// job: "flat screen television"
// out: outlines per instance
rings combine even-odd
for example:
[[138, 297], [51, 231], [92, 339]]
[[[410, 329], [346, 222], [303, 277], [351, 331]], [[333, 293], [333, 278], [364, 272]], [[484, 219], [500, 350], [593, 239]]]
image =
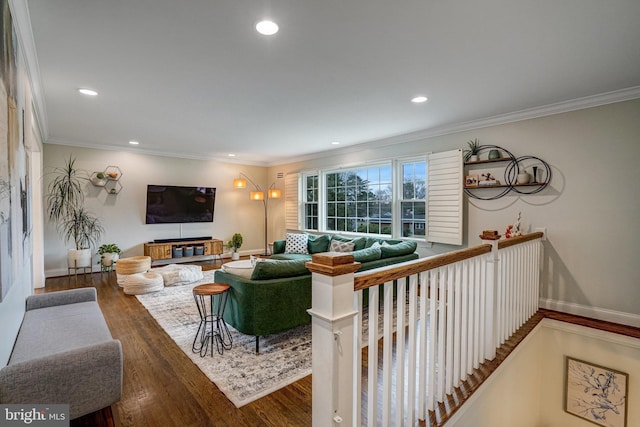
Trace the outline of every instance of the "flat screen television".
[[147, 185], [146, 210], [146, 224], [186, 223], [203, 222], [212, 222], [214, 215], [216, 188], [206, 187], [170, 186], [165, 185]]

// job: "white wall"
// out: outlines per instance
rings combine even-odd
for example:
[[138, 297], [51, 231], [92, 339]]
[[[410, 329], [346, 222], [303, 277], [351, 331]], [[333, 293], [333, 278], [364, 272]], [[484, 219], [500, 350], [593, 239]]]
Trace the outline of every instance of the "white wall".
[[[141, 154], [130, 151], [112, 151], [48, 144], [44, 144], [45, 194], [52, 169], [61, 166], [70, 155], [76, 157], [76, 166], [90, 172], [103, 170], [110, 165], [117, 165], [122, 171], [120, 182], [124, 188], [116, 195], [107, 194], [102, 188], [86, 184], [86, 204], [88, 209], [101, 218], [106, 231], [101, 243], [116, 243], [123, 251], [123, 257], [142, 255], [144, 242], [165, 238], [212, 236], [227, 242], [233, 233], [240, 232], [245, 239], [240, 252], [261, 252], [264, 245], [264, 209], [262, 203], [249, 200], [249, 190], [233, 190], [232, 185], [233, 179], [238, 177], [240, 172], [246, 173], [257, 184], [264, 187], [267, 180], [265, 168], [210, 161], [191, 160]], [[179, 224], [145, 224], [146, 189], [148, 184], [184, 185], [217, 187], [213, 223], [182, 224], [182, 236]], [[64, 243], [57, 233], [54, 225], [45, 220], [45, 245], [44, 250], [45, 268], [47, 277], [66, 274], [66, 249], [72, 247], [72, 243]], [[273, 200], [269, 209], [276, 209], [278, 200]]]
[[[481, 143], [502, 146], [518, 156], [531, 155], [542, 158], [552, 166], [553, 177], [550, 186], [536, 195], [520, 196], [511, 194], [494, 201], [466, 200], [466, 239], [470, 246], [480, 243], [478, 236], [483, 229], [496, 229], [503, 233], [507, 225], [514, 222], [518, 213], [522, 211], [522, 223], [525, 230], [546, 227], [548, 239], [545, 243], [545, 256], [541, 287], [541, 304], [546, 307], [632, 325], [640, 327], [640, 258], [636, 240], [640, 235], [640, 187], [636, 177], [640, 155], [640, 99], [490, 127], [372, 149], [365, 149], [313, 160], [291, 163], [271, 168], [271, 171], [298, 172], [381, 159], [466, 147], [466, 141], [477, 137]], [[423, 254], [441, 253], [456, 247], [435, 244], [432, 248], [421, 248]], [[284, 235], [284, 221], [281, 217], [274, 235]]]
[[456, 426], [485, 426], [506, 427], [517, 426], [556, 427], [585, 427], [593, 424], [564, 411], [565, 355], [629, 374], [628, 406], [628, 426], [635, 426], [640, 416], [640, 383], [634, 380], [640, 376], [640, 340], [549, 319], [545, 319], [514, 351], [492, 376], [483, 384], [451, 419], [447, 425]]

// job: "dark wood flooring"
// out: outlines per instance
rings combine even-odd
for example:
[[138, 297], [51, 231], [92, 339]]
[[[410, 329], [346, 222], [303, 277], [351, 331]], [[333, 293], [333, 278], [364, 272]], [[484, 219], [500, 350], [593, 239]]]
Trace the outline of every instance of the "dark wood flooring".
[[113, 336], [121, 341], [124, 355], [123, 398], [108, 410], [95, 413], [72, 421], [71, 426], [163, 427], [180, 426], [207, 427], [240, 426], [289, 426], [294, 427], [311, 426], [311, 375], [293, 384], [238, 409], [224, 395], [197, 367], [162, 329], [135, 297], [125, 295], [117, 286], [115, 273], [107, 274], [94, 273], [86, 276], [78, 275], [77, 284], [74, 278], [60, 277], [47, 279], [45, 289], [37, 292], [48, 292], [79, 287], [95, 286], [98, 294], [98, 301]]
[[[100, 305], [113, 336], [122, 342], [124, 357], [124, 379], [122, 400], [111, 407], [72, 421], [71, 426], [94, 427], [153, 427], [190, 426], [199, 427], [216, 426], [250, 427], [269, 426], [311, 426], [311, 375], [239, 409], [234, 406], [215, 385], [200, 371], [156, 322], [134, 296], [126, 296], [117, 285], [115, 273], [105, 274], [96, 273], [76, 278], [60, 277], [46, 279], [46, 288], [35, 293], [89, 286], [96, 286]], [[546, 317], [640, 338], [640, 329], [598, 321], [541, 309], [498, 350], [496, 359], [486, 362], [429, 415], [429, 419], [416, 425], [431, 427], [442, 426], [460, 406], [464, 403], [540, 321]]]

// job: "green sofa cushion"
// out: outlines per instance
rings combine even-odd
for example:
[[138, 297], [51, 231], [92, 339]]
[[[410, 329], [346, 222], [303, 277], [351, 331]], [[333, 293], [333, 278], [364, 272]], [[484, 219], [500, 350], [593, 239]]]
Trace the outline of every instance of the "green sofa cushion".
[[308, 236], [308, 250], [310, 254], [327, 252], [330, 244], [331, 236], [327, 234], [318, 235], [310, 234]]
[[415, 251], [417, 247], [417, 243], [413, 241], [403, 241], [397, 244], [389, 245], [383, 245], [380, 247], [382, 254], [382, 258], [389, 258], [394, 257], [411, 254]]
[[363, 263], [364, 262], [368, 262], [377, 260], [381, 258], [381, 247], [375, 248], [367, 248], [359, 250], [353, 251], [352, 254], [354, 257], [354, 261]]
[[278, 254], [274, 254], [268, 259], [273, 260], [298, 260], [311, 261], [312, 259], [312, 255], [310, 254], [289, 254], [282, 253]]
[[311, 274], [310, 273], [305, 266], [307, 259], [300, 259], [296, 260], [265, 260], [257, 263], [251, 276], [251, 280], [260, 280], [282, 278], [292, 277]]
[[382, 245], [385, 242], [390, 245], [394, 245], [403, 242], [402, 240], [390, 239], [385, 239], [373, 237], [366, 237], [365, 240], [365, 248], [368, 248], [372, 246], [376, 242]]

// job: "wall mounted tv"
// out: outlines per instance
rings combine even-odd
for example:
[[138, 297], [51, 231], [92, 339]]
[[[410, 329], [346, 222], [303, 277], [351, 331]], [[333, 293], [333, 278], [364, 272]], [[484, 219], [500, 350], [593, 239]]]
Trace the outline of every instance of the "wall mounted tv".
[[170, 186], [162, 185], [147, 185], [146, 212], [146, 224], [186, 223], [203, 222], [213, 222], [216, 188], [203, 187]]

